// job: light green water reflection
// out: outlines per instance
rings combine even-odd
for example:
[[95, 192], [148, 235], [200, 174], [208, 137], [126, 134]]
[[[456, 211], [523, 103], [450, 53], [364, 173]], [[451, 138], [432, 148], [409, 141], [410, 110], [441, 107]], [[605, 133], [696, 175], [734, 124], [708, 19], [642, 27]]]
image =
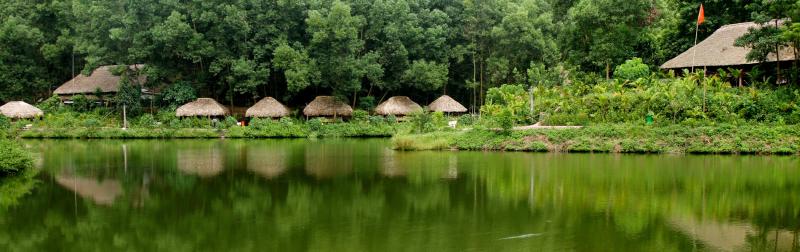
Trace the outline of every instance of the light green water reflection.
[[800, 221], [800, 164], [797, 157], [767, 156], [695, 156], [449, 152], [394, 152], [386, 140], [229, 140], [71, 141], [29, 141], [24, 144], [40, 158], [41, 170], [37, 187], [13, 207], [0, 211], [0, 249], [46, 251], [65, 250], [204, 251], [488, 251], [574, 250], [581, 251], [690, 251], [694, 250], [777, 251], [797, 250]]

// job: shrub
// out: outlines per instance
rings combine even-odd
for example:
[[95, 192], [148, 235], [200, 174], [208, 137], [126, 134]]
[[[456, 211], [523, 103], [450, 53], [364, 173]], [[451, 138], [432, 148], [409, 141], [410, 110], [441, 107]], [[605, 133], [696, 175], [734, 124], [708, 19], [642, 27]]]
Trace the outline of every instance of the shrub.
[[0, 140], [0, 177], [4, 177], [17, 174], [33, 167], [33, 162], [29, 154], [16, 144], [7, 140]]
[[133, 126], [137, 127], [148, 128], [153, 128], [157, 126], [157, 122], [155, 118], [152, 114], [144, 114], [140, 116], [133, 120]]
[[94, 106], [94, 102], [85, 96], [81, 94], [77, 94], [79, 95], [74, 95], [72, 98], [72, 109], [79, 112], [87, 112], [91, 110]]
[[615, 78], [623, 80], [635, 80], [648, 77], [650, 75], [650, 71], [649, 66], [644, 63], [641, 58], [633, 58], [618, 66], [616, 68], [614, 71]]
[[464, 126], [469, 126], [474, 124], [475, 122], [475, 118], [473, 115], [469, 114], [464, 114], [466, 115], [461, 115], [458, 119], [458, 121], [459, 125]]
[[100, 121], [94, 118], [88, 118], [81, 123], [83, 127], [89, 128], [93, 128], [100, 127], [101, 125]]
[[61, 110], [63, 106], [63, 104], [59, 96], [54, 94], [54, 95], [36, 105], [39, 108], [44, 112], [48, 114], [57, 112]]
[[354, 110], [352, 114], [352, 119], [356, 121], [363, 122], [368, 121], [369, 114], [367, 111], [363, 110]]
[[415, 113], [411, 115], [409, 121], [413, 127], [413, 132], [418, 133], [425, 133], [433, 131], [435, 128], [433, 124], [433, 120], [430, 113], [424, 111], [420, 111]]

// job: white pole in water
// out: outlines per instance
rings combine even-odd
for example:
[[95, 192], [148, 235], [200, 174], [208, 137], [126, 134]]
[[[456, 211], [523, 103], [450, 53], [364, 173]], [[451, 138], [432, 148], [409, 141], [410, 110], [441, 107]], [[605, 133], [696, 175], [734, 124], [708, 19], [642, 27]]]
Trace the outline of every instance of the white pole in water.
[[126, 105], [123, 105], [123, 128], [121, 129], [126, 130], [127, 130], [128, 126], [126, 112]]

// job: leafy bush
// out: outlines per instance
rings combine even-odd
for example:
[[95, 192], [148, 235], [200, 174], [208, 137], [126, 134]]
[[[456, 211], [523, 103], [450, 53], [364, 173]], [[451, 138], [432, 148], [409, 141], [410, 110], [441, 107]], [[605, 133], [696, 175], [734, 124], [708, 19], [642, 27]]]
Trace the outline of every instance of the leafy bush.
[[376, 102], [375, 97], [371, 96], [367, 96], [359, 98], [358, 104], [358, 108], [364, 110], [371, 110], [375, 108], [376, 106]]
[[689, 74], [685, 77], [665, 79], [644, 78], [632, 84], [618, 81], [603, 81], [595, 83], [576, 82], [570, 85], [545, 88], [541, 87], [534, 88], [536, 112], [549, 115], [546, 120], [548, 124], [555, 125], [566, 124], [585, 125], [591, 123], [643, 123], [648, 113], [653, 116], [656, 124], [691, 122], [698, 124], [721, 123], [741, 124], [747, 122], [793, 124], [800, 122], [800, 90], [788, 87], [770, 88], [742, 87], [734, 87], [722, 78], [717, 76], [705, 77], [701, 74]]
[[466, 115], [462, 115], [457, 119], [460, 126], [469, 126], [474, 124], [476, 120], [474, 115], [468, 114], [464, 114]]
[[149, 128], [153, 128], [157, 126], [157, 122], [155, 118], [152, 114], [144, 114], [140, 116], [133, 120], [132, 126], [135, 127]]
[[352, 119], [356, 121], [360, 121], [363, 122], [368, 120], [369, 114], [367, 111], [363, 110], [354, 110], [352, 114]]
[[499, 127], [506, 130], [510, 129], [517, 124], [527, 124], [531, 122], [530, 104], [529, 95], [521, 85], [504, 85], [494, 88], [490, 88], [487, 92], [487, 104], [482, 107], [481, 111], [484, 121], [483, 123], [490, 127]]
[[16, 144], [7, 140], [0, 140], [0, 178], [17, 174], [33, 167], [33, 162], [29, 154]]
[[435, 128], [433, 123], [433, 119], [430, 113], [425, 111], [421, 111], [413, 114], [409, 117], [409, 121], [413, 127], [413, 132], [418, 133], [423, 133], [432, 132]]
[[82, 122], [82, 126], [88, 128], [93, 128], [100, 127], [101, 125], [100, 121], [94, 118], [88, 118]]
[[38, 104], [37, 103], [37, 107], [41, 109], [44, 112], [48, 114], [53, 113], [60, 111], [63, 107], [63, 104], [59, 96], [54, 94], [54, 95], [43, 101]]
[[648, 77], [650, 74], [650, 70], [649, 66], [644, 63], [641, 58], [633, 58], [618, 66], [616, 68], [614, 71], [614, 75], [616, 79], [627, 80], [635, 80]]
[[87, 97], [81, 94], [77, 94], [79, 95], [74, 95], [71, 100], [72, 100], [72, 108], [74, 111], [83, 112], [87, 112], [91, 110], [94, 106], [94, 102]]
[[0, 115], [0, 130], [4, 130], [2, 131], [9, 129], [11, 126], [10, 119], [1, 114]]

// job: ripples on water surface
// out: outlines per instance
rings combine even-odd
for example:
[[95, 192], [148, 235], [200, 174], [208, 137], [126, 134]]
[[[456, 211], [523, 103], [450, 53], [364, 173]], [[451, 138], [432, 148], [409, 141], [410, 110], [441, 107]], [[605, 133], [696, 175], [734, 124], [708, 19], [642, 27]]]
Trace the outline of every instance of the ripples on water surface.
[[397, 152], [390, 150], [388, 140], [235, 140], [61, 141], [24, 141], [37, 158], [37, 165], [41, 167], [34, 189], [14, 205], [0, 209], [0, 249], [16, 251], [116, 251], [122, 249], [140, 251], [501, 251], [695, 251], [797, 251], [800, 210], [800, 162], [793, 156], [694, 156], [464, 152]]

